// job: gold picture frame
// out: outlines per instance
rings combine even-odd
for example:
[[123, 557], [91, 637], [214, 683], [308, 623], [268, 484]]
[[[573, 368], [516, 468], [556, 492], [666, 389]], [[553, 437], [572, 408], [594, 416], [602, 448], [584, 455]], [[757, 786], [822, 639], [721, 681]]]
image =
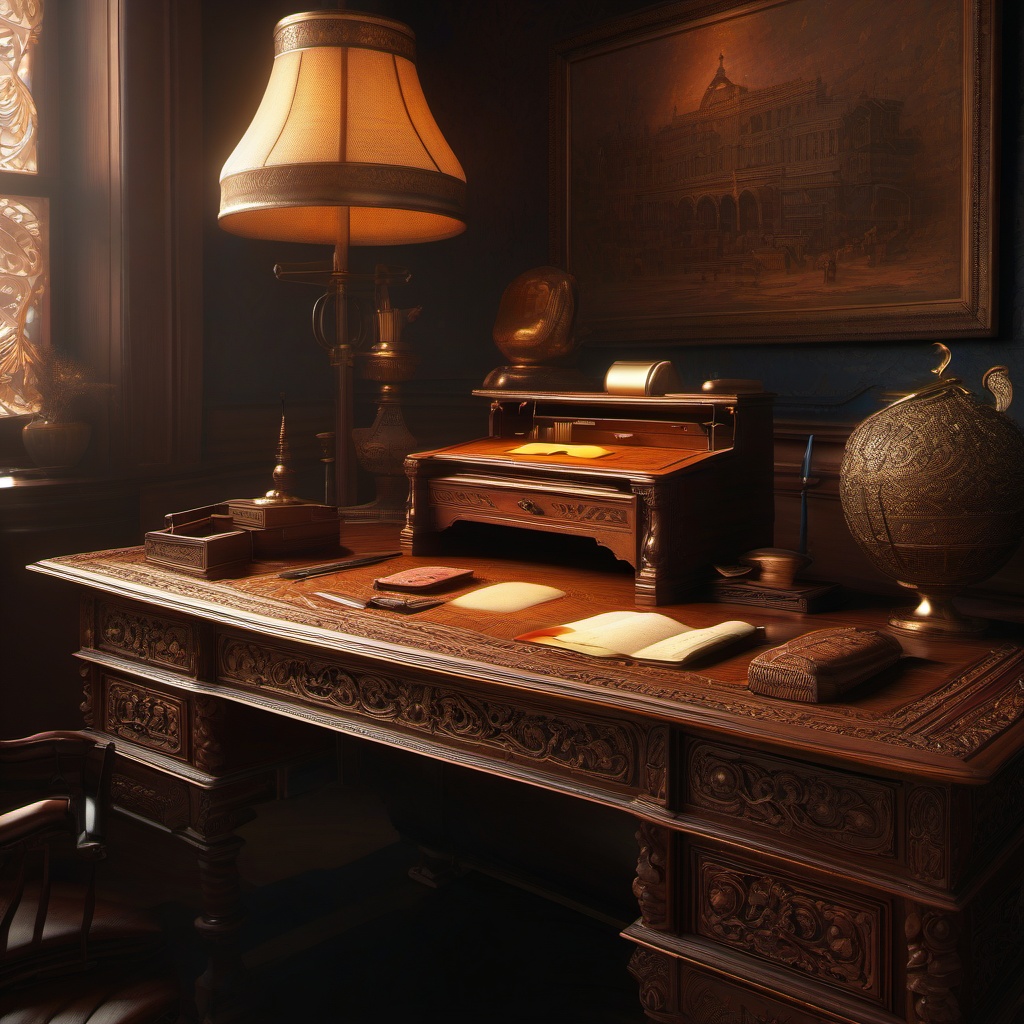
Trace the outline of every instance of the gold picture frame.
[[556, 47], [552, 76], [552, 260], [577, 277], [580, 331], [592, 342], [817, 341], [981, 337], [995, 334], [998, 0], [753, 0], [686, 0], [612, 22]]

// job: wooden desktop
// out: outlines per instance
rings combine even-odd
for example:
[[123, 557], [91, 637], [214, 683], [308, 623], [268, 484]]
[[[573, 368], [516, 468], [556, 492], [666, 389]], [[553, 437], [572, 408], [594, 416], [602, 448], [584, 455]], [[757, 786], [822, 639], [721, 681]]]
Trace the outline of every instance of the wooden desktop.
[[[31, 568], [82, 588], [81, 650], [85, 724], [118, 745], [114, 790], [119, 809], [190, 842], [200, 863], [204, 901], [200, 927], [212, 941], [211, 969], [201, 983], [207, 1019], [216, 1020], [232, 963], [231, 940], [239, 918], [235, 828], [309, 758], [308, 723], [626, 811], [638, 824], [637, 918], [622, 934], [636, 946], [631, 963], [645, 1013], [655, 1021], [696, 1024], [784, 1021], [788, 1024], [1019, 1024], [1024, 1012], [1024, 877], [1024, 646], [1020, 624], [999, 624], [990, 638], [965, 643], [906, 639], [900, 669], [833, 704], [801, 704], [755, 696], [744, 685], [751, 649], [687, 669], [594, 658], [514, 640], [526, 630], [634, 604], [633, 571], [497, 559], [470, 552], [396, 557], [386, 569], [438, 563], [474, 568], [473, 586], [507, 580], [541, 581], [566, 591], [566, 597], [507, 617], [464, 611], [445, 604], [414, 615], [331, 606], [312, 595], [323, 588], [369, 597], [380, 564], [296, 582], [277, 577], [285, 563], [254, 563], [243, 578], [208, 582], [147, 563], [140, 548], [49, 558]], [[852, 597], [843, 610], [817, 615], [699, 603], [660, 608], [694, 627], [739, 617], [763, 626], [771, 645], [830, 624], [884, 627], [887, 606]], [[346, 546], [378, 551], [397, 540], [393, 527], [345, 527]]]

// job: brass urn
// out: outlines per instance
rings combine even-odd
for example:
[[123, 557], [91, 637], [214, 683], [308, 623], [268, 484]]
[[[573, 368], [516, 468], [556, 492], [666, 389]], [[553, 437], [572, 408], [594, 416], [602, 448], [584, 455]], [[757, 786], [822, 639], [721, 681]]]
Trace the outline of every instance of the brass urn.
[[1006, 367], [994, 367], [984, 375], [983, 383], [995, 398], [995, 405], [979, 402], [958, 379], [942, 375], [949, 361], [949, 350], [939, 344], [945, 356], [936, 381], [896, 401], [863, 421], [849, 437], [839, 477], [843, 514], [854, 537], [876, 568], [919, 595], [916, 609], [894, 611], [889, 621], [896, 629], [934, 636], [965, 636], [983, 632], [986, 623], [959, 614], [951, 599], [959, 590], [988, 579], [1008, 561], [1024, 535], [1024, 433], [1005, 413], [1013, 396]]

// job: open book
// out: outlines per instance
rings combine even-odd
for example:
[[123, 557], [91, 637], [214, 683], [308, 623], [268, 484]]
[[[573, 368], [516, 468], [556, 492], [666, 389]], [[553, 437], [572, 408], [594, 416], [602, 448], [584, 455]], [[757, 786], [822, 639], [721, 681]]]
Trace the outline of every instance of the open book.
[[689, 627], [668, 616], [653, 612], [615, 611], [599, 614], [585, 619], [521, 634], [517, 639], [575, 651], [599, 657], [621, 657], [677, 663], [695, 659], [718, 647], [728, 645], [755, 634], [756, 628], [749, 623], [731, 620], [706, 628]]

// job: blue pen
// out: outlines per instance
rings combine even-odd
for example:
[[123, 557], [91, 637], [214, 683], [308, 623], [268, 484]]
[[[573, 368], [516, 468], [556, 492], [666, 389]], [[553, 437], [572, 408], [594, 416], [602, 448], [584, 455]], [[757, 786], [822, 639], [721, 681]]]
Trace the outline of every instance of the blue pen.
[[811, 462], [813, 447], [814, 435], [809, 435], [804, 455], [801, 471], [801, 506], [800, 529], [799, 551], [802, 555], [807, 553], [807, 529], [808, 525], [807, 492], [809, 483]]

